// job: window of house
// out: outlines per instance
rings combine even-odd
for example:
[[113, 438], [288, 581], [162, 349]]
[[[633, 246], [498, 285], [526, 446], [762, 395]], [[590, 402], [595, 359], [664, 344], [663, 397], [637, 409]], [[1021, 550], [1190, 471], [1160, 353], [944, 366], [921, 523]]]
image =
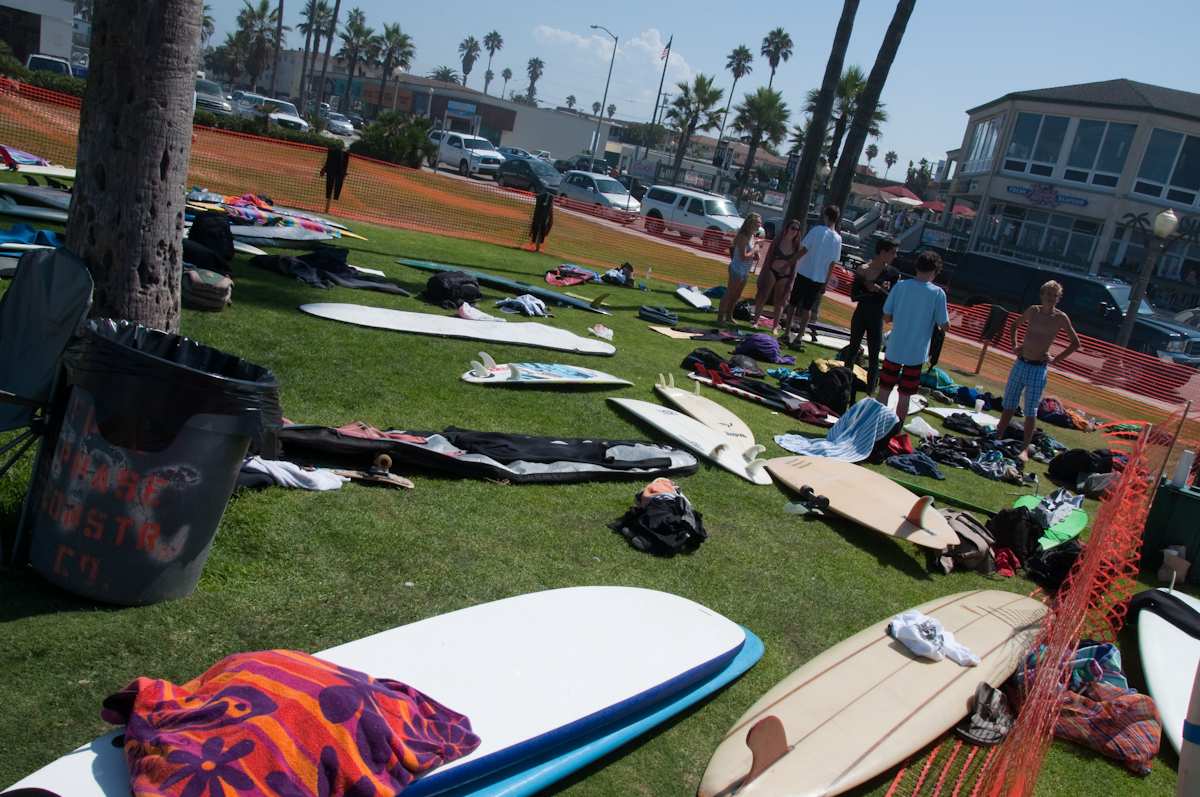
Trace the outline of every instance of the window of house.
[[1152, 134], [1142, 161], [1133, 190], [1137, 193], [1186, 205], [1195, 205], [1200, 194], [1200, 137], [1190, 136], [1156, 128]]
[[976, 124], [966, 156], [961, 165], [960, 170], [962, 174], [971, 174], [985, 172], [990, 170], [997, 142], [1003, 126], [1004, 116], [1000, 115], [982, 121]]
[[1026, 173], [1041, 176], [1050, 176], [1053, 172], [1061, 151], [1069, 121], [1068, 117], [1020, 113], [1005, 157], [1004, 166], [1005, 171]]
[[1115, 187], [1122, 171], [1137, 125], [1082, 119], [1077, 124], [1063, 176], [1065, 180], [1105, 187]]
[[983, 252], [990, 252], [1050, 266], [1079, 271], [1088, 270], [1098, 242], [1102, 226], [1100, 222], [1047, 211], [1034, 209], [1003, 203], [993, 203], [981, 232], [978, 249]]

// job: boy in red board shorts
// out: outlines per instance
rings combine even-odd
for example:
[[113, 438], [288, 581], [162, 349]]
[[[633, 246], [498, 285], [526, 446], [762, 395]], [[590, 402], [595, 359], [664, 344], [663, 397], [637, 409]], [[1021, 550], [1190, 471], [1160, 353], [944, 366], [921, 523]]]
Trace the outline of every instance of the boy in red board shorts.
[[898, 387], [899, 395], [896, 411], [901, 423], [906, 418], [911, 395], [917, 392], [921, 371], [928, 357], [930, 341], [935, 326], [945, 330], [949, 325], [946, 294], [932, 282], [941, 268], [941, 260], [936, 252], [926, 251], [917, 257], [915, 278], [902, 280], [892, 288], [884, 305], [884, 320], [893, 324], [880, 377], [878, 401], [886, 406], [893, 388]]

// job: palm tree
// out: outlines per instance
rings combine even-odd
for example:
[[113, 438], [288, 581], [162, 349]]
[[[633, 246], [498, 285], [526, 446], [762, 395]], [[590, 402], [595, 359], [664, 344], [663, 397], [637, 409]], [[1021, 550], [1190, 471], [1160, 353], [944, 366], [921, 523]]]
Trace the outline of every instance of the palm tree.
[[320, 87], [317, 93], [318, 100], [318, 104], [324, 101], [326, 84], [326, 76], [329, 63], [333, 40], [335, 35], [340, 12], [340, 6], [341, 0], [335, 0], [334, 8], [329, 18], [328, 26], [326, 29], [326, 43], [322, 65], [320, 81]]
[[266, 66], [268, 57], [275, 45], [279, 22], [278, 9], [272, 9], [269, 0], [259, 0], [256, 5], [249, 0], [243, 0], [244, 5], [237, 17], [238, 28], [244, 33], [248, 47], [246, 69], [251, 78], [252, 90], [257, 92], [257, 79]]
[[783, 28], [779, 27], [771, 31], [763, 38], [760, 50], [760, 54], [768, 59], [771, 69], [771, 73], [768, 85], [769, 89], [773, 84], [773, 78], [780, 63], [788, 61], [793, 52], [793, 42], [790, 36]]
[[[833, 115], [834, 125], [828, 155], [828, 162], [832, 165], [837, 163], [843, 139], [859, 105], [860, 99], [866, 87], [866, 77], [858, 65], [850, 65], [841, 76], [835, 90], [835, 105]], [[881, 105], [877, 104], [871, 115], [869, 131], [871, 135], [881, 135], [881, 125], [887, 121], [888, 115]], [[810, 112], [815, 105], [817, 98], [818, 90], [809, 90], [806, 102], [806, 110]]]
[[680, 133], [672, 169], [672, 185], [677, 182], [681, 165], [692, 135], [698, 130], [710, 130], [719, 125], [721, 114], [716, 108], [723, 97], [724, 91], [714, 85], [715, 77], [698, 73], [691, 85], [681, 82], [677, 84], [679, 92], [671, 103], [665, 116], [679, 127]]
[[483, 41], [483, 47], [489, 52], [489, 58], [486, 72], [485, 73], [485, 81], [484, 94], [488, 94], [490, 83], [495, 76], [491, 69], [493, 59], [495, 52], [500, 51], [503, 47], [504, 42], [501, 34], [497, 31], [493, 30], [484, 36]]
[[214, 53], [218, 54], [219, 70], [228, 76], [231, 83], [236, 85], [238, 77], [241, 75], [246, 63], [248, 48], [245, 32], [239, 31], [227, 33], [224, 43], [216, 48]]
[[599, 115], [602, 108], [601, 102], [597, 101], [592, 103], [592, 109], [593, 115]]
[[381, 36], [379, 38], [380, 51], [379, 55], [382, 62], [382, 73], [380, 85], [380, 104], [384, 104], [386, 82], [395, 66], [406, 70], [410, 68], [412, 61], [415, 56], [415, 47], [411, 37], [403, 32], [399, 24], [384, 24]]
[[749, 136], [750, 142], [748, 151], [739, 180], [739, 194], [744, 192], [749, 180], [758, 148], [765, 143], [776, 147], [787, 133], [787, 124], [789, 111], [781, 93], [772, 89], [761, 87], [752, 94], [745, 95], [743, 102], [738, 106], [733, 124], [735, 130]]
[[471, 71], [481, 52], [481, 46], [478, 40], [473, 36], [468, 35], [458, 46], [458, 52], [461, 60], [462, 70], [462, 85], [466, 85]]
[[865, 152], [868, 167], [869, 167], [873, 159], [878, 156], [879, 152], [877, 145], [873, 143], [866, 147]]
[[898, 160], [898, 154], [894, 151], [888, 151], [884, 157], [885, 163], [887, 168], [885, 170], [885, 180], [890, 169]]
[[459, 77], [456, 71], [451, 66], [438, 66], [429, 76], [431, 79], [448, 83], [459, 83]]
[[527, 75], [529, 78], [529, 84], [526, 94], [529, 103], [536, 105], [536, 83], [543, 75], [545, 66], [544, 62], [538, 57], [533, 57], [528, 60], [527, 65]]
[[501, 76], [504, 81], [501, 94], [502, 98], [507, 88], [507, 84], [513, 76], [512, 70], [507, 67], [501, 71]]
[[365, 14], [360, 8], [356, 7], [349, 12], [346, 24], [339, 36], [343, 45], [337, 56], [347, 61], [347, 80], [343, 95], [342, 109], [348, 110], [350, 106], [350, 97], [354, 75], [360, 61], [369, 59], [375, 40], [374, 28], [367, 26]]
[[201, 45], [206, 46], [215, 32], [215, 25], [213, 16], [211, 14], [211, 7], [208, 3], [204, 3], [202, 7], [201, 18]]
[[303, 22], [298, 25], [298, 30], [306, 35], [303, 52], [300, 84], [301, 106], [302, 113], [308, 94], [306, 89], [307, 83], [311, 78], [310, 71], [315, 65], [315, 60], [321, 37], [328, 26], [333, 11], [325, 0], [309, 0], [302, 13]]
[[718, 140], [718, 144], [722, 140], [737, 82], [753, 71], [751, 65], [753, 56], [750, 50], [744, 45], [740, 45], [728, 54], [726, 68], [732, 73], [734, 78], [726, 108], [722, 118]]
[[[788, 140], [789, 145], [788, 154], [792, 154], [799, 153], [804, 147], [811, 119], [811, 115], [806, 115], [803, 122], [794, 125]], [[829, 140], [828, 128], [819, 141], [818, 151], [822, 151], [827, 148]]]
[[609, 118], [611, 120], [615, 114], [617, 107], [615, 104], [610, 103], [607, 107], [606, 111]]
[[565, 102], [567, 108], [573, 110], [578, 102], [576, 98], [573, 94], [566, 97]]
[[279, 70], [281, 49], [285, 40], [284, 31], [291, 29], [283, 25], [284, 13], [284, 0], [279, 0], [277, 9], [276, 22], [276, 32], [274, 46], [274, 54], [270, 87], [270, 94], [273, 98], [276, 94], [277, 82]]

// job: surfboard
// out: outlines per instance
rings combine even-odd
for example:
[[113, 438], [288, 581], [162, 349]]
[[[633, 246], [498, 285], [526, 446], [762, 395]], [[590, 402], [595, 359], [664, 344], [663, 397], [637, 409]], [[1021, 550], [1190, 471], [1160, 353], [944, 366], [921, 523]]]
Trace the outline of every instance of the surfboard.
[[46, 186], [34, 186], [0, 182], [0, 193], [10, 196], [15, 200], [26, 205], [45, 207], [65, 211], [69, 209], [71, 197], [70, 192]]
[[762, 448], [735, 448], [724, 435], [689, 416], [664, 406], [641, 400], [610, 397], [608, 400], [682, 445], [730, 472], [757, 485], [771, 485], [770, 476], [763, 470], [761, 461], [755, 458]]
[[[710, 378], [691, 372], [687, 377], [701, 384], [709, 386], [721, 391], [762, 405], [779, 412], [786, 412], [786, 408], [780, 403], [754, 393], [723, 382], [714, 385]], [[831, 425], [838, 420], [837, 416], [827, 415], [824, 421]], [[807, 398], [783, 391], [800, 401], [807, 401]]]
[[241, 241], [234, 239], [233, 246], [235, 252], [252, 255], [253, 256], [264, 255], [268, 253], [266, 251], [243, 241]]
[[712, 300], [697, 288], [685, 285], [681, 285], [676, 289], [675, 293], [683, 302], [696, 309], [712, 309]]
[[[926, 397], [919, 394], [911, 394], [909, 402], [908, 415], [910, 416], [922, 411], [928, 406], [929, 402]], [[888, 406], [894, 413], [898, 405], [899, 397], [898, 391], [893, 390], [889, 397]]]
[[[982, 660], [978, 667], [963, 667], [947, 658], [939, 662], [918, 658], [887, 634], [888, 620], [881, 621], [818, 655], [771, 689], [749, 708], [720, 742], [702, 778], [698, 797], [761, 797], [783, 795], [790, 797], [824, 797], [840, 794], [888, 770], [939, 737], [966, 715], [973, 694], [981, 680], [997, 687], [1012, 673], [1035, 638], [1046, 608], [1038, 600], [1012, 593], [988, 590], [960, 593], [926, 602], [915, 609], [937, 619]], [[746, 743], [750, 729], [755, 729], [761, 751], [757, 762]], [[760, 774], [745, 783], [752, 767]]]
[[454, 265], [407, 258], [398, 258], [397, 262], [416, 269], [432, 272], [461, 271], [474, 277], [480, 284], [502, 289], [519, 294], [531, 294], [548, 302], [607, 315], [611, 315], [610, 311], [600, 306], [603, 296], [591, 301], [571, 296], [529, 283], [510, 279]]
[[[1137, 616], [1139, 654], [1148, 690], [1155, 702], [1161, 715], [1163, 732], [1176, 752], [1181, 751], [1184, 722], [1200, 657], [1200, 641], [1153, 612], [1142, 610]], [[1170, 593], [1195, 610], [1200, 611], [1200, 600], [1179, 590]]]
[[315, 303], [302, 305], [299, 310], [310, 315], [360, 326], [443, 337], [459, 338], [539, 347], [584, 354], [613, 355], [617, 349], [611, 344], [598, 339], [586, 338], [565, 330], [534, 322], [471, 321], [452, 316], [445, 316], [342, 303]]
[[0, 254], [0, 278], [12, 278], [16, 273], [20, 258], [19, 255], [12, 255]]
[[333, 240], [340, 236], [334, 231], [323, 232], [290, 225], [242, 225], [230, 224], [230, 230], [234, 237], [252, 241], [271, 240], [285, 246], [289, 243], [295, 243], [302, 242], [306, 243]]
[[650, 329], [669, 338], [681, 340], [689, 340], [698, 336], [694, 333], [690, 333], [677, 330], [667, 326], [650, 325]]
[[961, 407], [927, 407], [924, 411], [941, 418], [944, 420], [951, 415], [960, 413], [968, 415], [978, 424], [986, 428], [994, 429], [998, 427], [999, 422], [999, 418], [984, 412], [975, 412], [969, 408]]
[[766, 462], [768, 472], [792, 491], [799, 492], [806, 486], [829, 499], [829, 511], [883, 535], [909, 541], [920, 546], [940, 551], [959, 542], [958, 536], [941, 514], [932, 509], [932, 497], [916, 495], [885, 476], [852, 463], [820, 457], [798, 455], [771, 459]]
[[[699, 394], [699, 383], [695, 383], [695, 391], [689, 391], [675, 386], [673, 375], [660, 375], [654, 390], [663, 398], [683, 412], [723, 435], [735, 450], [744, 452], [755, 447], [754, 437], [750, 428], [733, 412], [721, 405]], [[760, 448], [755, 456], [764, 450]]]
[[522, 386], [632, 385], [631, 382], [597, 370], [567, 364], [528, 362], [500, 364], [485, 352], [479, 352], [479, 361], [472, 361], [472, 369], [461, 375], [464, 381], [475, 384]]
[[[412, 797], [440, 794], [527, 794], [534, 789], [494, 790], [497, 785], [475, 782], [508, 770], [507, 780], [522, 772], [528, 781], [550, 783], [621, 744], [610, 736], [632, 738], [667, 717], [672, 703], [697, 700], [716, 688], [713, 681], [731, 680], [761, 655], [761, 643], [750, 644], [749, 656], [737, 661], [750, 640], [743, 628], [705, 607], [678, 596], [646, 589], [596, 586], [559, 589], [517, 596], [433, 617], [317, 653], [334, 664], [407, 683], [469, 717], [482, 742], [476, 750], [417, 779], [404, 792]], [[15, 784], [12, 788], [43, 788], [64, 797], [127, 797], [130, 784], [122, 750], [111, 745], [118, 730], [80, 748]], [[564, 762], [565, 750], [576, 754]]]
[[5, 195], [0, 195], [0, 215], [57, 223], [66, 223], [69, 214], [64, 211], [50, 208], [30, 206], [18, 203], [11, 197]]
[[18, 164], [16, 170], [19, 173], [37, 176], [44, 176], [57, 178], [74, 180], [76, 176], [76, 171], [74, 168], [51, 165], [47, 166], [27, 164]]

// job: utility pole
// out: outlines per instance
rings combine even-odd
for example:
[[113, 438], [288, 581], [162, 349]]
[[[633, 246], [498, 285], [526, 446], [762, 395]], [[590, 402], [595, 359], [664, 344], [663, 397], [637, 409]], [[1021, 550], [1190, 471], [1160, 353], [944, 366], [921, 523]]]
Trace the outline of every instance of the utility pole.
[[[655, 105], [650, 124], [650, 133], [652, 134], [658, 118], [659, 107], [659, 103], [663, 94], [663, 86], [665, 82], [665, 75], [669, 62], [671, 50], [673, 42], [673, 33], [669, 38], [668, 42], [661, 56], [664, 62], [657, 93]], [[649, 143], [646, 148], [647, 156], [651, 148]], [[635, 150], [635, 162], [639, 159]]]

